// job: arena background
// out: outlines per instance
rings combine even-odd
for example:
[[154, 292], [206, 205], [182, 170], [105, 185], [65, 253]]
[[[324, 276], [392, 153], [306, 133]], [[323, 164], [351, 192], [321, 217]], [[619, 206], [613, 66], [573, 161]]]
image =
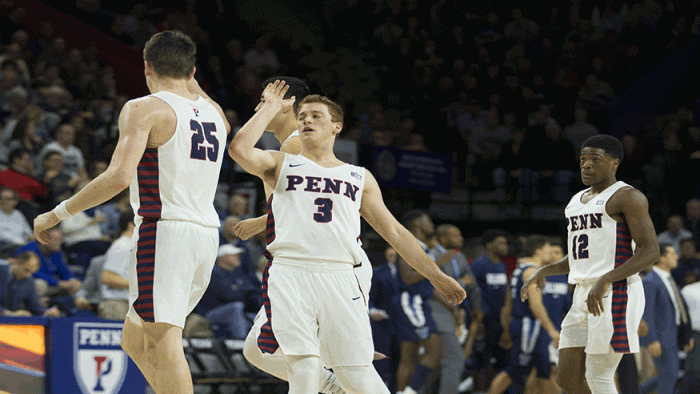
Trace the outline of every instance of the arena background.
[[[657, 232], [664, 231], [669, 215], [682, 215], [697, 241], [700, 218], [689, 218], [685, 203], [698, 197], [700, 148], [698, 70], [700, 59], [700, 1], [573, 1], [361, 0], [153, 1], [79, 0], [74, 2], [0, 1], [0, 65], [11, 59], [24, 61], [27, 75], [18, 78], [30, 101], [84, 123], [76, 144], [83, 152], [87, 163], [108, 162], [114, 145], [114, 120], [99, 117], [106, 110], [118, 113], [119, 103], [148, 93], [143, 76], [142, 45], [156, 31], [178, 28], [192, 36], [198, 44], [197, 78], [208, 93], [241, 124], [250, 117], [261, 93], [261, 82], [272, 75], [289, 75], [307, 79], [312, 92], [326, 95], [342, 104], [347, 114], [337, 153], [345, 159], [370, 168], [381, 182], [387, 205], [397, 217], [413, 207], [427, 210], [435, 222], [456, 224], [467, 239], [463, 252], [471, 259], [483, 253], [478, 238], [488, 228], [503, 228], [512, 240], [511, 270], [520, 235], [536, 233], [564, 237], [563, 206], [582, 185], [577, 174], [576, 145], [575, 110], [580, 107], [588, 113], [586, 129], [611, 134], [623, 140], [626, 156], [617, 176], [646, 193]], [[204, 392], [237, 392], [284, 389], [279, 383], [251, 370], [240, 356], [240, 344], [217, 339], [189, 344], [188, 357]], [[18, 329], [23, 340], [1, 334], [3, 357], [20, 354], [25, 370], [40, 371], [35, 357], [62, 358], [32, 340], [47, 320], [20, 321], [34, 328]], [[249, 197], [250, 214], [264, 209], [261, 185], [253, 178], [238, 172], [229, 158], [222, 171], [219, 206], [225, 206], [227, 196], [237, 191]], [[0, 125], [5, 129], [13, 115], [12, 78], [2, 76]], [[367, 227], [362, 239], [374, 264], [382, 264], [384, 243]], [[30, 38], [16, 55], [12, 50], [14, 32], [24, 29]], [[51, 207], [27, 203], [22, 212], [29, 216]], [[49, 381], [50, 392], [62, 392], [60, 381]], [[47, 101], [52, 92], [61, 97], [52, 109]], [[488, 116], [495, 116], [498, 125], [485, 130]], [[507, 138], [492, 137], [505, 130]]]

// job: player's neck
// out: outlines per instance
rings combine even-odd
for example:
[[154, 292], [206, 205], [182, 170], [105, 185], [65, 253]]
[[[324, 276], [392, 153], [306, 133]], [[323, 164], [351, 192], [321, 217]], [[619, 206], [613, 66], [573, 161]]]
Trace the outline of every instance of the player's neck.
[[321, 142], [319, 143], [310, 143], [304, 144], [303, 142], [300, 154], [305, 157], [324, 167], [329, 168], [345, 164], [337, 158], [333, 152], [332, 145], [328, 145]]
[[591, 186], [591, 191], [594, 193], [600, 193], [617, 182], [616, 178], [614, 176], [612, 177], [599, 183], [592, 185]]
[[187, 99], [196, 100], [199, 96], [190, 92], [186, 87], [187, 80], [168, 78], [163, 78], [152, 76], [149, 81], [148, 85], [149, 91], [153, 94], [162, 91], [167, 91], [178, 95]]

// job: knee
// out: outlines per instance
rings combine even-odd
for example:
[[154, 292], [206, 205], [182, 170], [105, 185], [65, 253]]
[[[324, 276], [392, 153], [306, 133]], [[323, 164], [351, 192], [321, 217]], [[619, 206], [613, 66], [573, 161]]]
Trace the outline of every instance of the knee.
[[574, 371], [569, 371], [562, 373], [559, 370], [556, 376], [556, 383], [564, 392], [569, 393], [575, 393], [579, 392], [585, 383], [585, 377], [577, 373], [571, 373]]
[[139, 343], [133, 338], [127, 335], [122, 335], [121, 342], [120, 341], [121, 347], [126, 353], [130, 357], [135, 360], [141, 357], [143, 353], [143, 343]]
[[438, 366], [444, 355], [444, 351], [443, 349], [442, 342], [438, 336], [434, 334], [434, 337], [431, 337], [426, 346], [425, 361], [426, 366], [428, 366], [432, 368], [436, 368]]

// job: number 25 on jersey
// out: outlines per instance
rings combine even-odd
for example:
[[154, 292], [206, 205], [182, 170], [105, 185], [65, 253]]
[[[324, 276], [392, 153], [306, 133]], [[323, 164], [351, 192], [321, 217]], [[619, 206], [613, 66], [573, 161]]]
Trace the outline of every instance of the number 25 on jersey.
[[[215, 123], [211, 122], [203, 122], [201, 123], [193, 119], [189, 121], [191, 129], [194, 132], [191, 138], [191, 158], [198, 160], [208, 160], [214, 162], [217, 160], [219, 149], [219, 141], [213, 133], [217, 132]], [[204, 144], [206, 140], [208, 144]]]

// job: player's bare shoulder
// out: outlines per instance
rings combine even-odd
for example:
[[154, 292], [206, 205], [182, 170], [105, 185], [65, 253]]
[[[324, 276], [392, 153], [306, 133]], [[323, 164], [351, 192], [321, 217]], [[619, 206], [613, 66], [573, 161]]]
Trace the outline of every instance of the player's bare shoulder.
[[631, 186], [626, 186], [621, 188], [611, 196], [606, 205], [606, 212], [612, 217], [623, 215], [630, 210], [641, 210], [648, 211], [648, 201], [645, 195], [639, 190]]
[[173, 109], [164, 101], [159, 98], [152, 96], [146, 96], [130, 100], [125, 104], [120, 117], [120, 129], [135, 130], [142, 132], [148, 133], [149, 139], [148, 146], [158, 146], [165, 142], [171, 138], [175, 130], [177, 122], [177, 117]]

